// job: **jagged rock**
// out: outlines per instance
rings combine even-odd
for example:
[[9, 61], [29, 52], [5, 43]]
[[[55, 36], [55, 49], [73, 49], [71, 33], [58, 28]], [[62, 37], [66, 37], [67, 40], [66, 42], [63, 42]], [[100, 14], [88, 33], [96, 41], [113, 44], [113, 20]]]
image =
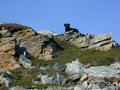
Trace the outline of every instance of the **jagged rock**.
[[53, 58], [53, 54], [56, 48], [55, 44], [53, 40], [55, 38], [48, 37], [50, 36], [46, 36], [39, 34], [38, 34], [32, 29], [28, 27], [16, 24], [5, 24], [7, 23], [3, 24], [0, 27], [3, 29], [1, 30], [0, 31], [0, 35], [1, 39], [3, 39], [7, 37], [8, 37], [8, 41], [10, 36], [12, 37], [10, 38], [15, 38], [16, 40], [15, 44], [19, 45], [17, 47], [16, 45], [16, 50], [18, 51], [16, 55], [19, 56], [22, 54], [23, 56], [23, 52], [27, 51], [30, 55], [34, 56], [40, 59], [43, 59], [48, 60]]
[[11, 76], [6, 73], [5, 73], [1, 75], [0, 78], [0, 84], [4, 86], [9, 87], [12, 82], [12, 80]]
[[119, 76], [120, 70], [110, 67], [104, 66], [98, 66], [96, 67], [92, 67], [84, 70], [85, 73], [87, 73], [89, 80], [90, 78], [93, 79], [102, 79], [107, 81], [108, 82], [115, 82], [115, 81], [119, 82], [120, 80], [120, 74]]
[[43, 35], [48, 35], [49, 36], [50, 35], [57, 36], [58, 34], [49, 30], [39, 30], [41, 31], [37, 32]]
[[77, 60], [76, 61], [72, 61], [72, 63], [68, 63], [66, 64], [66, 68], [65, 72], [68, 74], [78, 73], [82, 73], [84, 70], [84, 65]]
[[90, 34], [82, 34], [78, 32], [74, 32], [70, 31], [69, 32], [65, 32], [65, 33], [58, 36], [59, 39], [67, 41], [73, 44], [82, 49], [91, 49], [104, 50], [108, 50], [114, 47], [117, 47], [118, 45], [118, 43], [117, 43], [111, 39], [112, 35], [111, 34], [109, 35], [106, 34], [100, 35], [95, 36]]
[[19, 59], [19, 62], [25, 67], [23, 68], [27, 68], [31, 69], [32, 68], [32, 64], [31, 60], [27, 59], [24, 55], [21, 55]]
[[19, 44], [19, 46], [23, 49], [19, 52], [22, 53], [25, 51], [28, 51], [29, 54], [40, 59], [42, 59], [49, 60], [53, 58], [53, 53], [55, 52], [55, 48], [56, 48], [54, 41], [53, 43], [48, 36], [45, 36], [38, 34], [37, 35], [35, 31], [31, 29], [27, 29], [27, 30], [18, 31], [14, 33], [14, 37], [16, 37], [16, 39]]
[[17, 68], [16, 66], [18, 66], [19, 68], [19, 66], [15, 60], [16, 48], [17, 45], [16, 44], [15, 38], [13, 37], [3, 37], [5, 38], [0, 38], [0, 69], [5, 69], [3, 70], [10, 69], [11, 70]]
[[46, 83], [53, 84], [60, 84], [60, 81], [51, 76], [52, 77], [48, 77], [48, 75], [41, 75], [41, 83], [44, 84], [48, 84]]

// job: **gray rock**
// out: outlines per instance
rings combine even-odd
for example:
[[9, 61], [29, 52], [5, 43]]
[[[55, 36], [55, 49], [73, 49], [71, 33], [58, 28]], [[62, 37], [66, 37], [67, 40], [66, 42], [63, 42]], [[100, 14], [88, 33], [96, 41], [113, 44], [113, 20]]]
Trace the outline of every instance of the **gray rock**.
[[105, 34], [101, 35], [93, 36], [95, 35], [87, 34], [82, 34], [78, 32], [79, 33], [75, 33], [71, 31], [67, 32], [63, 33], [65, 34], [58, 35], [58, 37], [59, 39], [67, 41], [75, 45], [81, 49], [91, 49], [104, 50], [108, 50], [114, 47], [118, 47], [120, 45], [111, 39], [112, 36], [111, 32], [110, 35]]
[[31, 60], [27, 59], [25, 56], [21, 55], [19, 59], [19, 62], [25, 67], [23, 68], [27, 68], [31, 69], [32, 67], [32, 65]]
[[65, 66], [64, 65], [60, 65], [56, 63], [53, 67], [53, 69], [54, 69], [59, 72], [61, 72], [65, 70]]
[[6, 73], [5, 73], [1, 75], [0, 78], [0, 84], [4, 86], [9, 87], [12, 82], [12, 78]]
[[41, 79], [42, 84], [44, 84], [48, 83], [48, 75], [43, 75], [42, 74]]
[[50, 66], [44, 66], [46, 67], [41, 66], [40, 69], [41, 70], [45, 71], [50, 68], [48, 67]]
[[82, 73], [84, 70], [84, 65], [77, 60], [76, 61], [72, 61], [72, 63], [67, 63], [66, 66], [67, 67], [65, 71], [67, 74], [80, 73]]
[[110, 80], [118, 79], [116, 80], [119, 81], [120, 81], [120, 74], [119, 76], [120, 70], [115, 69], [110, 67], [104, 66], [99, 66], [95, 67], [92, 67], [87, 69], [86, 68], [84, 72], [88, 74], [88, 77], [94, 77], [106, 79], [104, 78], [108, 79], [113, 78], [115, 78]]
[[79, 85], [78, 85], [74, 87], [74, 90], [89, 90], [85, 88]]
[[42, 75], [41, 78], [41, 83], [44, 84], [48, 84], [46, 83], [53, 84], [60, 84], [60, 81], [56, 79], [57, 78], [50, 76], [52, 77], [48, 77], [48, 75]]
[[41, 30], [37, 33], [39, 33], [43, 35], [50, 35], [57, 36], [58, 34], [49, 30]]
[[76, 74], [74, 75], [73, 75], [67, 78], [67, 81], [75, 81], [81, 78], [81, 74]]
[[58, 84], [62, 84], [62, 83], [64, 79], [64, 75], [57, 73], [57, 79], [56, 77], [57, 81], [61, 82]]

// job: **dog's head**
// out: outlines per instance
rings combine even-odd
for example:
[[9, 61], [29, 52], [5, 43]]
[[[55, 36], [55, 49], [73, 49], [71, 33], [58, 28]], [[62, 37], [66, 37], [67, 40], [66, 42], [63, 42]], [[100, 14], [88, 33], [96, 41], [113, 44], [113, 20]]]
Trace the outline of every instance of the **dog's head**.
[[64, 24], [65, 28], [70, 27], [70, 24], [66, 24], [68, 23]]

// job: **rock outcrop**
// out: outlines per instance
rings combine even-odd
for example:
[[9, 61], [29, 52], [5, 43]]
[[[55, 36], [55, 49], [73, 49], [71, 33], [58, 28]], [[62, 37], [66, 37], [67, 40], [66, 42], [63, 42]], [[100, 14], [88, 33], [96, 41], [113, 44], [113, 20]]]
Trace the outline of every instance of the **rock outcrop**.
[[90, 34], [81, 34], [80, 32], [76, 32], [70, 31], [69, 32], [65, 32], [65, 33], [58, 36], [59, 39], [67, 41], [73, 44], [82, 49], [91, 49], [104, 50], [108, 50], [114, 47], [117, 47], [118, 45], [116, 42], [111, 39], [112, 35], [111, 34], [109, 35], [106, 34], [100, 35], [95, 36]]
[[[15, 69], [17, 65], [18, 68], [19, 66], [15, 60], [16, 48], [17, 44], [16, 46], [16, 41], [14, 37], [3, 37], [1, 38], [0, 39], [0, 69], [5, 69], [3, 70], [8, 69]], [[2, 33], [1, 34], [2, 36]]]
[[[29, 28], [27, 28], [24, 26], [19, 25], [17, 26], [13, 24], [1, 24], [0, 27], [1, 31], [0, 29], [0, 69], [8, 69], [12, 70], [17, 68], [21, 66], [18, 64], [18, 60], [20, 56], [25, 54], [26, 51], [26, 57], [25, 55], [26, 60], [28, 58], [29, 60], [30, 55], [40, 59], [49, 60], [53, 58], [53, 53], [54, 53], [56, 48], [53, 38], [39, 34], [36, 33], [33, 29]], [[20, 61], [19, 63], [21, 63]]]
[[47, 36], [41, 35], [42, 34], [37, 34], [34, 30], [30, 29], [25, 30], [19, 31], [14, 33], [14, 37], [16, 37], [17, 42], [19, 45], [21, 49], [20, 53], [23, 54], [24, 51], [26, 51], [31, 55], [40, 59], [43, 59], [48, 60], [52, 59], [54, 51], [55, 51], [55, 43], [50, 40], [52, 39]]
[[58, 34], [49, 30], [39, 30], [41, 31], [37, 32], [43, 35], [48, 35], [49, 36], [50, 35], [57, 36]]

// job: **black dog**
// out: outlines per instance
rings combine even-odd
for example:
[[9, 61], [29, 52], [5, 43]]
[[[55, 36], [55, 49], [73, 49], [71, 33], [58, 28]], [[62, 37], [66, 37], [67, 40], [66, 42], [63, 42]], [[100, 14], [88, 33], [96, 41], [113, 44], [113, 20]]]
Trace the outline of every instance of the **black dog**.
[[75, 28], [70, 28], [70, 24], [64, 24], [65, 28], [65, 32], [71, 31], [76, 32], [80, 32]]

